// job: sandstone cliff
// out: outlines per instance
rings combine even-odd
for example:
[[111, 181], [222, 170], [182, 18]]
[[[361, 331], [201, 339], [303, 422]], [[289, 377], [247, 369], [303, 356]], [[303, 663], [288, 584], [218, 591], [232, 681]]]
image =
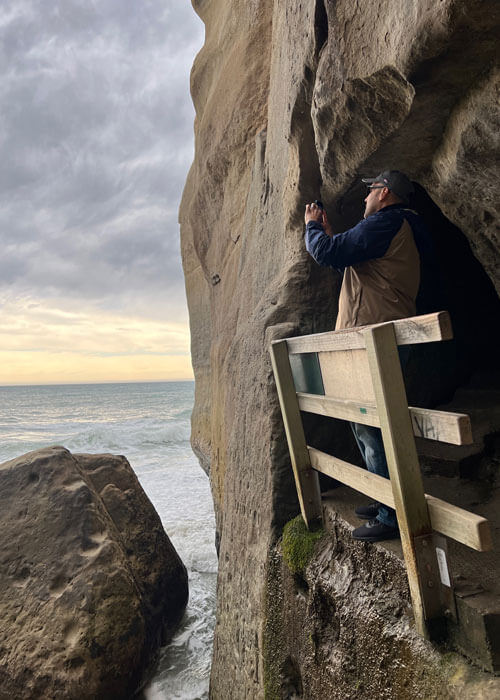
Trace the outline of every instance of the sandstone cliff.
[[182, 616], [187, 600], [187, 572], [164, 531], [158, 516], [125, 458], [111, 455], [73, 455], [60, 446], [33, 452], [0, 465], [1, 533], [2, 565], [0, 569], [0, 698], [58, 698], [130, 698], [155, 657], [160, 645], [165, 643]]
[[[497, 198], [499, 129], [497, 45], [500, 7], [496, 0], [423, 0], [419, 2], [332, 0], [297, 3], [266, 0], [194, 0], [194, 7], [206, 24], [206, 40], [192, 71], [192, 93], [196, 111], [196, 151], [180, 210], [183, 260], [190, 313], [196, 390], [192, 442], [204, 468], [210, 473], [220, 544], [217, 621], [212, 679], [212, 698], [262, 698], [265, 692], [267, 604], [275, 594], [266, 587], [281, 526], [298, 511], [268, 353], [271, 339], [333, 329], [339, 280], [334, 272], [317, 268], [306, 255], [302, 240], [304, 204], [320, 196], [336, 229], [343, 230], [361, 218], [364, 193], [359, 178], [392, 166], [404, 170], [419, 184], [417, 205], [429, 217], [448, 275], [457, 332], [463, 336], [462, 380], [479, 353], [487, 366], [489, 349], [498, 350], [498, 331], [484, 328], [498, 314], [500, 281]], [[303, 697], [321, 697], [306, 688]]]

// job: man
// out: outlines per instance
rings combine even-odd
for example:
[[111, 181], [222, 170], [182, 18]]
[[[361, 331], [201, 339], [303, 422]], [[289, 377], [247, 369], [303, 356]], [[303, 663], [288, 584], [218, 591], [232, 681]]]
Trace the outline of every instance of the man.
[[[433, 249], [430, 233], [417, 213], [407, 208], [408, 198], [413, 191], [412, 184], [406, 175], [396, 169], [380, 173], [377, 177], [362, 179], [369, 187], [365, 202], [364, 219], [347, 231], [334, 235], [324, 210], [315, 203], [306, 205], [305, 220], [306, 226], [305, 237], [306, 249], [318, 264], [344, 270], [336, 329], [346, 328], [394, 320], [434, 310], [433, 289], [436, 277]], [[357, 516], [369, 522], [353, 531], [353, 538], [372, 542], [399, 537], [395, 511], [378, 502], [356, 509]], [[369, 471], [388, 478], [388, 470], [380, 429], [353, 423], [352, 428], [362, 456]], [[400, 348], [400, 359], [403, 367], [407, 360], [407, 348]]]

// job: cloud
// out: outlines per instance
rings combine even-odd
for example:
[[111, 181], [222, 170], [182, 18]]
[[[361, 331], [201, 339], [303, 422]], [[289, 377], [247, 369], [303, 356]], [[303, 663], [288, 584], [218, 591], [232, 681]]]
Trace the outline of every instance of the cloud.
[[2, 300], [2, 323], [0, 327], [0, 384], [118, 381], [144, 381], [192, 378], [189, 350], [189, 333], [185, 323], [150, 319], [128, 313], [96, 312], [94, 308], [74, 310], [70, 303], [65, 310], [60, 303], [54, 307], [50, 301], [27, 297], [10, 298], [4, 295]]
[[128, 313], [96, 312], [93, 308], [74, 311], [71, 306], [67, 309], [52, 305], [49, 301], [29, 298], [3, 299], [2, 323], [0, 327], [0, 348], [13, 351], [17, 349], [32, 352], [51, 351], [66, 351], [76, 353], [89, 353], [97, 355], [158, 354], [180, 355], [189, 356], [189, 334], [186, 325], [181, 322], [148, 319]]
[[[42, 306], [100, 317], [108, 312], [123, 317], [130, 311], [135, 320], [187, 321], [180, 257], [177, 212], [183, 185], [193, 154], [192, 135], [194, 114], [188, 91], [189, 70], [203, 40], [203, 27], [188, 2], [153, 0], [130, 4], [119, 0], [57, 0], [46, 4], [31, 0], [20, 0], [0, 10], [1, 51], [0, 119], [0, 233], [3, 241], [0, 265], [0, 291], [10, 299], [41, 300]], [[35, 325], [34, 313], [23, 317]]]

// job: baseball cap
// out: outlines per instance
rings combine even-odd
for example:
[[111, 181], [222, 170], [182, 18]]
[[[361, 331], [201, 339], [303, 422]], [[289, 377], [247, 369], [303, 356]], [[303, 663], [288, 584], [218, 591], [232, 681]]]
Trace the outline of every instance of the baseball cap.
[[407, 201], [410, 194], [414, 192], [413, 186], [409, 178], [403, 173], [397, 170], [387, 170], [382, 172], [374, 178], [363, 178], [362, 182], [369, 184], [377, 182], [385, 184], [390, 190], [403, 200]]

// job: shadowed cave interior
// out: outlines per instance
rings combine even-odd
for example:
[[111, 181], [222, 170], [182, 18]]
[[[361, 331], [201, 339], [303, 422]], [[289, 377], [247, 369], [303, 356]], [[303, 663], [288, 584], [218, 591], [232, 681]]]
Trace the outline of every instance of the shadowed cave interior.
[[[470, 415], [474, 441], [472, 445], [457, 446], [416, 438], [425, 492], [482, 515], [490, 520], [493, 533], [499, 525], [500, 407], [500, 374], [498, 367], [500, 344], [499, 324], [493, 322], [500, 317], [500, 301], [493, 284], [473, 252], [465, 234], [447, 218], [421, 185], [415, 183], [415, 193], [409, 206], [423, 216], [432, 234], [441, 275], [446, 307], [451, 316], [454, 336], [452, 341], [415, 346], [404, 374], [409, 405], [436, 408]], [[484, 644], [488, 649], [491, 671], [500, 672], [500, 589], [499, 583], [500, 557], [497, 552], [477, 552], [450, 540], [449, 556], [458, 607], [462, 606], [461, 616], [468, 624], [455, 625], [448, 623], [450, 637], [458, 648], [480, 665], [484, 664], [481, 655], [474, 656], [473, 646]], [[340, 420], [302, 413], [307, 444], [360, 466], [362, 462], [348, 423]], [[344, 223], [344, 230], [362, 218], [363, 187], [355, 185], [336, 214]], [[332, 503], [335, 509], [337, 499], [356, 502], [356, 493], [341, 485]], [[337, 491], [338, 483], [320, 473], [321, 492]], [[467, 635], [478, 627], [482, 630], [478, 638], [469, 639]], [[341, 492], [350, 492], [354, 495], [345, 497]]]

